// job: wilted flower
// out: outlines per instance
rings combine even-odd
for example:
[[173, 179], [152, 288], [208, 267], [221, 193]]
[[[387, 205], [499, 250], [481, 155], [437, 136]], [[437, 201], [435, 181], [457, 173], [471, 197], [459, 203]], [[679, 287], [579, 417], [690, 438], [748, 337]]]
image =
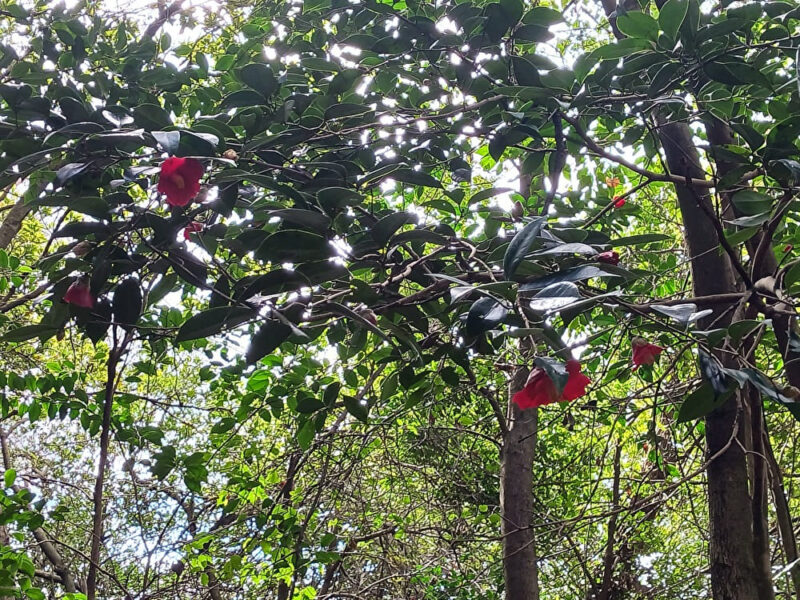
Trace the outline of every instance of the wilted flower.
[[663, 347], [648, 343], [644, 338], [638, 337], [634, 337], [631, 341], [633, 351], [632, 358], [634, 365], [634, 370], [643, 365], [652, 365], [655, 361], [656, 357], [663, 351]]

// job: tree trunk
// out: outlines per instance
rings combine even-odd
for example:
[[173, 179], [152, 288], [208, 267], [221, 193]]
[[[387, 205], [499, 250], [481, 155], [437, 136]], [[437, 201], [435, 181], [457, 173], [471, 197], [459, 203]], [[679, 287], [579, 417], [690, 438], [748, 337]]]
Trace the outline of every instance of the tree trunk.
[[[706, 417], [706, 437], [709, 462], [707, 466], [710, 531], [709, 549], [712, 592], [714, 600], [769, 600], [761, 596], [754, 556], [753, 515], [748, 488], [747, 460], [743, 448], [743, 398], [738, 394]], [[732, 266], [727, 255], [718, 251], [720, 240], [712, 220], [716, 215], [708, 192], [690, 186], [675, 184], [683, 221], [685, 238], [691, 259], [694, 291], [697, 296], [738, 291]], [[701, 179], [705, 177], [689, 127], [682, 123], [670, 123], [661, 117], [659, 135], [670, 171], [683, 177]], [[725, 327], [731, 318], [717, 311], [707, 319], [716, 327]]]
[[18, 200], [6, 215], [0, 227], [0, 248], [6, 249], [19, 231], [25, 218], [31, 209], [25, 202], [24, 197]]
[[507, 600], [539, 600], [537, 559], [534, 532], [531, 527], [533, 514], [532, 469], [535, 450], [538, 416], [538, 409], [521, 410], [511, 400], [512, 396], [523, 387], [530, 372], [526, 367], [517, 367], [509, 384], [508, 410], [509, 416], [509, 428], [501, 452], [500, 499], [502, 522], [501, 528], [503, 540], [503, 567]]
[[768, 432], [765, 427], [764, 436], [764, 445], [768, 468], [769, 482], [771, 488], [781, 542], [784, 552], [784, 557], [786, 565], [794, 565], [788, 570], [794, 590], [795, 598], [800, 599], [800, 564], [797, 564], [799, 559], [796, 539], [788, 503], [784, 489], [782, 472], [773, 451]]

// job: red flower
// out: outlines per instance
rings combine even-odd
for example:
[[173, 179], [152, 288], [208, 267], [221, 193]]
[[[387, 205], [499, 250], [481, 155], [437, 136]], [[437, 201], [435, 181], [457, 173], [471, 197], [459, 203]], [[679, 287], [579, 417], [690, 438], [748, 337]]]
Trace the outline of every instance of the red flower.
[[640, 337], [634, 337], [631, 341], [633, 351], [632, 358], [634, 365], [633, 371], [637, 370], [640, 365], [652, 365], [657, 357], [664, 349], [660, 346], [648, 343], [646, 340]]
[[613, 200], [615, 209], [616, 208], [620, 208], [624, 206], [626, 202], [626, 198], [619, 196], [614, 196]]
[[186, 206], [201, 190], [199, 181], [204, 172], [204, 166], [198, 161], [191, 158], [170, 157], [162, 163], [157, 190], [161, 193], [165, 194], [167, 203], [172, 206]]
[[190, 234], [193, 233], [198, 232], [203, 230], [204, 226], [201, 222], [192, 221], [189, 225], [184, 228], [183, 233], [184, 240], [190, 240]]
[[784, 247], [783, 252], [786, 253], [787, 253], [793, 250], [793, 246], [792, 244], [788, 244]]
[[513, 396], [512, 400], [523, 410], [534, 407], [538, 407], [556, 402], [572, 401], [584, 395], [586, 386], [590, 383], [590, 379], [581, 373], [581, 364], [576, 360], [569, 360], [565, 363], [568, 376], [568, 380], [560, 396], [558, 395], [555, 385], [544, 369], [537, 367], [532, 370], [524, 388]]
[[87, 308], [93, 308], [95, 301], [90, 289], [88, 277], [82, 276], [70, 285], [63, 297], [64, 302], [77, 306]]
[[620, 259], [619, 254], [615, 251], [610, 250], [597, 254], [594, 258], [599, 262], [613, 265], [617, 265]]

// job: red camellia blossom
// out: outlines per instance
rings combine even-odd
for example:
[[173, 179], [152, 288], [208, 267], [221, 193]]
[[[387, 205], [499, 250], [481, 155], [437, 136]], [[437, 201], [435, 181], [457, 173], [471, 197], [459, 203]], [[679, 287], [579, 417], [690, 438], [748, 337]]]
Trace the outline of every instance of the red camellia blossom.
[[190, 240], [190, 234], [193, 233], [198, 232], [203, 230], [204, 226], [203, 224], [199, 222], [194, 221], [184, 228], [183, 233], [184, 240]]
[[161, 193], [165, 194], [167, 203], [172, 206], [185, 206], [195, 198], [201, 189], [199, 181], [204, 172], [204, 167], [200, 162], [192, 158], [170, 157], [162, 163], [157, 190]]
[[613, 265], [617, 265], [619, 263], [620, 257], [616, 251], [611, 250], [600, 253], [595, 256], [595, 260], [599, 262]]
[[615, 209], [616, 208], [620, 208], [625, 205], [626, 201], [625, 197], [615, 196], [613, 199]]
[[652, 365], [657, 357], [664, 349], [660, 346], [648, 343], [646, 340], [640, 337], [634, 337], [631, 341], [633, 351], [632, 358], [634, 365], [633, 371], [637, 370], [639, 366], [646, 365]]
[[556, 402], [571, 401], [584, 395], [586, 386], [590, 383], [590, 379], [581, 372], [581, 364], [576, 360], [567, 360], [566, 365], [568, 376], [567, 382], [559, 397], [554, 383], [544, 369], [537, 367], [532, 370], [524, 388], [513, 396], [512, 400], [523, 410], [530, 408], [542, 406]]
[[72, 283], [67, 290], [63, 297], [64, 302], [77, 306], [87, 308], [93, 308], [95, 300], [90, 289], [88, 277], [83, 276]]

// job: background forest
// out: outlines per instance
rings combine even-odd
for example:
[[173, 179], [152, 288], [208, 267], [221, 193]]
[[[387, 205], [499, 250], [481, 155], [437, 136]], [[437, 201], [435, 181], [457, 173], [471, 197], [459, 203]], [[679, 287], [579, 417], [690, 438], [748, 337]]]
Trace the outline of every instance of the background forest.
[[800, 293], [800, 146], [800, 4], [784, 1], [622, 0], [303, 0], [117, 2], [0, 0], [0, 437], [3, 492], [0, 496], [0, 598], [244, 600], [357, 599], [459, 600], [784, 599], [800, 595], [796, 419], [800, 418], [800, 338], [794, 305]]

